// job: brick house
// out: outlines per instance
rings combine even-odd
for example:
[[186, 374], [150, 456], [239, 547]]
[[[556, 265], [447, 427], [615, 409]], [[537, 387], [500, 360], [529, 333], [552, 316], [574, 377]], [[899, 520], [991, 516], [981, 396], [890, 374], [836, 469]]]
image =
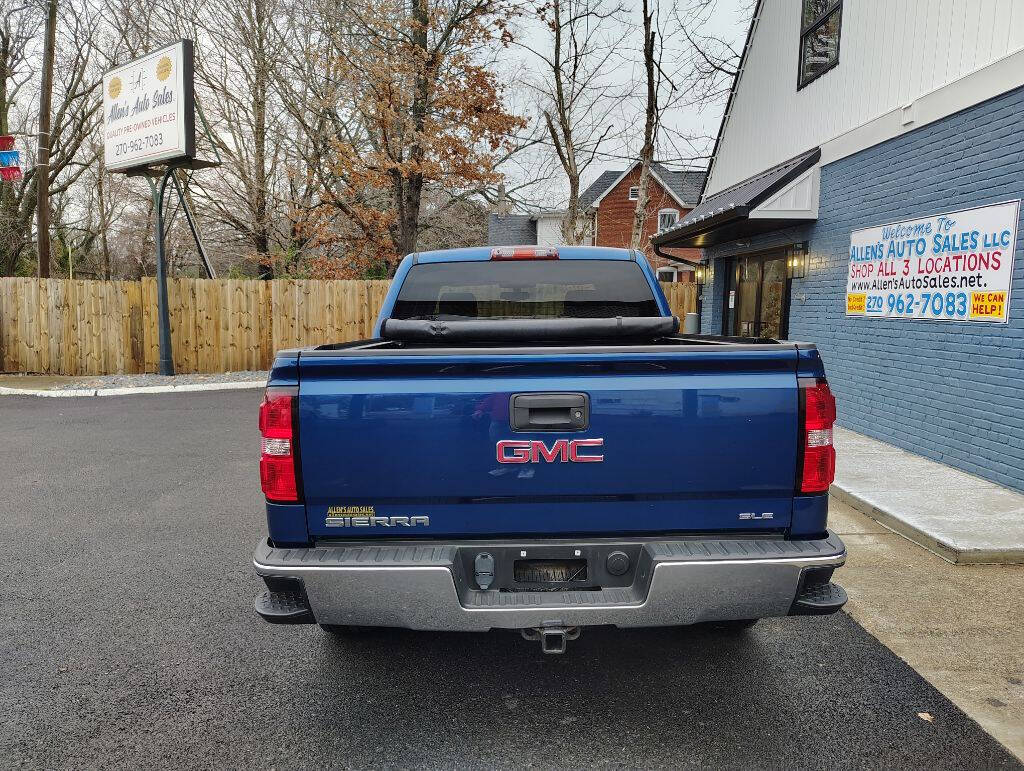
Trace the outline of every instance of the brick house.
[[[650, 242], [651, 236], [683, 219], [694, 206], [702, 188], [705, 174], [701, 171], [673, 171], [655, 161], [649, 184], [650, 207], [642, 238], [645, 253], [660, 279], [666, 281], [691, 281], [693, 272], [688, 263], [669, 260], [654, 254]], [[626, 170], [606, 171], [580, 195], [580, 202], [590, 223], [588, 244], [621, 248], [629, 246], [637, 198], [640, 162]], [[536, 244], [543, 246], [554, 246], [561, 243], [561, 224], [566, 214], [565, 210], [548, 210], [525, 214], [491, 213], [488, 224], [488, 245], [496, 246]], [[700, 249], [671, 249], [664, 251], [684, 260], [698, 261]]]
[[[652, 162], [648, 189], [650, 202], [642, 239], [648, 259], [662, 281], [692, 281], [693, 272], [688, 263], [674, 261], [654, 254], [650, 241], [651, 237], [682, 220], [696, 206], [706, 174], [702, 171], [672, 171], [659, 162]], [[605, 172], [581, 194], [581, 202], [586, 208], [591, 219], [591, 232], [595, 234], [595, 246], [628, 247], [631, 239], [634, 214], [639, 193], [639, 180], [641, 165], [638, 160], [629, 169]], [[700, 249], [667, 249], [663, 251], [680, 259], [695, 262], [700, 259]]]

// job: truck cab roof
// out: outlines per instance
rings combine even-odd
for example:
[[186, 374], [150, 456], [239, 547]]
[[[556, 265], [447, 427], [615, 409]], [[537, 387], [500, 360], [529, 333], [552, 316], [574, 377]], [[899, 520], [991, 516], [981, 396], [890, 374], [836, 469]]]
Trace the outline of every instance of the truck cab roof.
[[[487, 246], [472, 247], [429, 251], [414, 253], [407, 258], [414, 264], [423, 263], [489, 261], [495, 247]], [[555, 246], [559, 260], [636, 260], [638, 252], [629, 249], [591, 246]]]

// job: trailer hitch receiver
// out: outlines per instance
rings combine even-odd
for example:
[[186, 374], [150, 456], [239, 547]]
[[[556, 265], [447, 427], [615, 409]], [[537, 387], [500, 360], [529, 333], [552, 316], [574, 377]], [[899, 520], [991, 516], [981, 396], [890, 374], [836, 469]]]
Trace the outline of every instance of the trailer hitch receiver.
[[539, 627], [520, 629], [521, 636], [527, 640], [540, 642], [542, 652], [546, 654], [561, 654], [565, 653], [568, 641], [575, 640], [580, 636], [580, 626], [570, 627], [552, 624], [546, 624]]

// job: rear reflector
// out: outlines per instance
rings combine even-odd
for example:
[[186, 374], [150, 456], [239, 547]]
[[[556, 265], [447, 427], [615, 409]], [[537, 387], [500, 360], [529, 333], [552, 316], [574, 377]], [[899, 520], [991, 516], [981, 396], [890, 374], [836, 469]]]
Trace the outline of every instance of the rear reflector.
[[833, 427], [836, 417], [836, 402], [825, 379], [801, 378], [799, 382], [800, 390], [802, 424], [800, 428], [802, 459], [802, 465], [799, 490], [804, 493], [824, 492], [828, 490], [835, 477], [835, 452], [833, 444]]
[[300, 501], [298, 486], [294, 443], [297, 394], [295, 388], [268, 388], [259, 411], [259, 426], [261, 437], [260, 475], [263, 492], [269, 501], [281, 503], [295, 503]]
[[500, 247], [492, 249], [491, 254], [491, 260], [545, 260], [558, 259], [558, 250], [554, 248], [519, 246], [514, 247]]

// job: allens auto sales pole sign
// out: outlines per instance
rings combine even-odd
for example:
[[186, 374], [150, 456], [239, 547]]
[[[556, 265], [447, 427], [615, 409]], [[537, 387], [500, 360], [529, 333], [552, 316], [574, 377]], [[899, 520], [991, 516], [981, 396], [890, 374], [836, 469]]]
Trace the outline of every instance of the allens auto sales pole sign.
[[846, 315], [961, 321], [1006, 322], [1019, 211], [1019, 200], [855, 231], [851, 235], [850, 256], [846, 300]]
[[194, 133], [193, 45], [190, 40], [182, 40], [107, 72], [103, 79], [103, 94], [105, 161], [108, 170], [119, 170], [150, 165], [168, 160], [194, 156]]

